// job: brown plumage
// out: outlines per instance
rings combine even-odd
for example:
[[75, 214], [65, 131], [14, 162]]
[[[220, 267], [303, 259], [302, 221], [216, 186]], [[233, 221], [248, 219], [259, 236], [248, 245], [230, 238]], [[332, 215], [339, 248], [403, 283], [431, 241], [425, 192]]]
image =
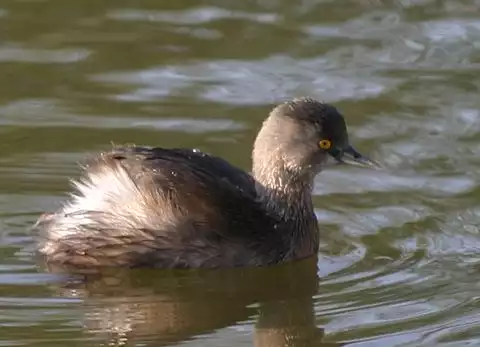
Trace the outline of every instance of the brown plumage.
[[362, 156], [349, 145], [344, 119], [334, 107], [308, 98], [299, 98], [277, 106], [265, 121], [255, 141], [253, 153], [253, 171], [252, 176], [220, 158], [195, 150], [154, 148], [132, 146], [116, 147], [91, 159], [84, 167], [84, 176], [74, 183], [76, 191], [68, 202], [56, 213], [43, 215], [36, 224], [43, 231], [40, 252], [48, 261], [72, 266], [89, 267], [107, 266], [180, 268], [254, 266], [263, 266], [316, 255], [318, 248], [318, 229], [311, 198], [314, 177], [330, 155], [338, 161], [372, 166], [373, 162]]

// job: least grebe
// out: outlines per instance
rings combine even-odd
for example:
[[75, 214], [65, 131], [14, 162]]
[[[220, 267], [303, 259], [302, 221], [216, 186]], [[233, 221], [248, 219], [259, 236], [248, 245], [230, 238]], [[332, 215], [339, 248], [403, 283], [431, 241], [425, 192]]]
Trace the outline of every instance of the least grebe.
[[201, 268], [251, 266], [265, 266], [316, 255], [319, 247], [319, 232], [311, 197], [315, 177], [330, 158], [339, 163], [375, 166], [374, 162], [358, 153], [349, 143], [344, 117], [331, 105], [308, 98], [297, 98], [274, 107], [264, 122], [254, 143], [252, 175], [235, 167], [222, 159], [196, 150], [174, 148], [170, 149], [133, 146], [115, 147], [88, 160], [84, 166], [84, 176], [73, 183], [76, 191], [71, 194], [71, 198], [58, 212], [45, 214], [35, 223], [43, 232], [43, 239], [39, 250], [48, 261], [71, 266], [90, 267], [106, 266], [180, 268]]

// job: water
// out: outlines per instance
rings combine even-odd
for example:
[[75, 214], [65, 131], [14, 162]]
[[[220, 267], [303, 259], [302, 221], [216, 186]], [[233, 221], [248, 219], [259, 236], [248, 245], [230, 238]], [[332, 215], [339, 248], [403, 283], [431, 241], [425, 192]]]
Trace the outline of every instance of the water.
[[[13, 0], [0, 2], [0, 118], [2, 142], [0, 146], [0, 346], [154, 346], [163, 345], [206, 346], [480, 346], [480, 309], [478, 271], [480, 250], [479, 159], [480, 149], [480, 1], [453, 0], [237, 1], [105, 1]], [[29, 228], [41, 212], [57, 209], [69, 188], [67, 178], [79, 175], [76, 163], [92, 152], [108, 148], [111, 142], [194, 147], [219, 155], [248, 170], [251, 143], [262, 120], [274, 103], [297, 95], [310, 95], [333, 103], [345, 114], [355, 147], [383, 162], [387, 169], [379, 172], [350, 168], [332, 168], [316, 178], [315, 201], [322, 232], [319, 264], [308, 261], [266, 269], [181, 272], [158, 271], [114, 272], [99, 276], [72, 277], [50, 272], [36, 264], [34, 234]]]

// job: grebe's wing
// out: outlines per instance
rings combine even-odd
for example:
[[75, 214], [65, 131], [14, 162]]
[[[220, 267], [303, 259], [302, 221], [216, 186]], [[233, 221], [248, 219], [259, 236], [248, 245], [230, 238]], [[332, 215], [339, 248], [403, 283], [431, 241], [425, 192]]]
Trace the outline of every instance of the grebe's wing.
[[[76, 190], [69, 202], [43, 225], [47, 241], [41, 250], [45, 254], [65, 262], [106, 263], [117, 265], [129, 265], [156, 261], [161, 266], [192, 267], [203, 266], [209, 262], [236, 263], [239, 254], [253, 252], [272, 228], [274, 222], [257, 199], [254, 180], [249, 174], [220, 158], [193, 150], [139, 147], [129, 146], [115, 148], [92, 158], [86, 163], [84, 175], [74, 183]], [[277, 246], [271, 241], [272, 248]]]

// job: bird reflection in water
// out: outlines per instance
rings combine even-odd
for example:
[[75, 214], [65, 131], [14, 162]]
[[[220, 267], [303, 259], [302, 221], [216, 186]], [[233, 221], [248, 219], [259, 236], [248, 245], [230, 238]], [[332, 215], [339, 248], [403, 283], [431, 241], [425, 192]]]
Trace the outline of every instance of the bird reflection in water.
[[[316, 325], [314, 307], [314, 297], [318, 289], [317, 262], [315, 257], [304, 260], [267, 268], [242, 268], [223, 270], [132, 270], [118, 269], [86, 274], [68, 274], [68, 280], [53, 285], [54, 291], [64, 297], [83, 298], [84, 320], [83, 324], [87, 335], [108, 346], [127, 346], [140, 344], [144, 346], [170, 346], [213, 333], [217, 330], [252, 320], [254, 325], [253, 340], [255, 347], [303, 347], [316, 346], [325, 347], [342, 346], [338, 343], [324, 341], [324, 330]], [[50, 271], [62, 270], [50, 267]]]

